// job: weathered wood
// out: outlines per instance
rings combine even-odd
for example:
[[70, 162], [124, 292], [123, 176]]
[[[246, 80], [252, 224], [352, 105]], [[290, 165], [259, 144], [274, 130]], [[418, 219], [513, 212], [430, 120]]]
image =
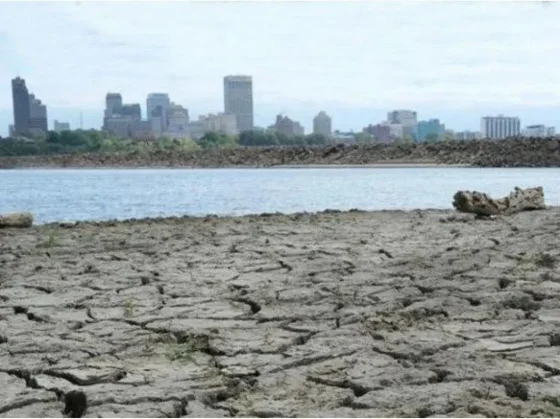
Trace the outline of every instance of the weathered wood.
[[514, 191], [506, 197], [499, 199], [493, 199], [485, 193], [474, 191], [458, 191], [453, 198], [453, 205], [456, 210], [461, 212], [472, 213], [483, 216], [503, 214], [510, 214], [518, 212], [545, 209], [544, 195], [543, 188], [539, 187], [523, 189], [515, 187]]
[[3, 215], [0, 215], [0, 228], [24, 228], [31, 227], [33, 223], [33, 215], [30, 213], [24, 212], [26, 213], [15, 213]]

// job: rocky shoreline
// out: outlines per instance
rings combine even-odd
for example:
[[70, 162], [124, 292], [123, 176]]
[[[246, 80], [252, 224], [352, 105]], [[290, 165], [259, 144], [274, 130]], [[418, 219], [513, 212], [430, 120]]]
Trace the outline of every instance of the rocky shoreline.
[[0, 351], [0, 417], [42, 416], [129, 417], [296, 417], [450, 416], [459, 417], [559, 417], [560, 347], [560, 237], [560, 207], [484, 219], [451, 211], [327, 212], [312, 214], [160, 219], [42, 225], [24, 229], [0, 229]]
[[553, 138], [532, 138], [528, 139], [457, 141], [429, 144], [359, 145], [346, 146], [310, 147], [241, 148], [195, 151], [197, 152], [158, 151], [150, 154], [134, 153], [124, 154], [114, 153], [106, 154], [98, 153], [12, 157], [0, 157], [0, 169], [19, 168], [80, 167], [88, 168], [95, 167], [261, 167], [284, 166], [325, 165], [410, 164], [425, 164], [458, 165], [484, 167], [560, 167], [560, 140]]

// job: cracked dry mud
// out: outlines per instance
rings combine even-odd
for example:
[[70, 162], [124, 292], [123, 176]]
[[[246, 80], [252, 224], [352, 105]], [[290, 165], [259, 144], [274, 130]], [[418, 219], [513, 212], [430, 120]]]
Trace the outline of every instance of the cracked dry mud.
[[72, 225], [48, 225], [22, 230], [0, 230], [0, 416], [59, 417], [65, 409], [65, 395], [72, 390], [82, 391], [88, 399], [84, 416], [220, 417], [225, 416], [560, 416], [560, 237], [560, 208], [488, 220], [478, 220], [448, 211], [360, 212], [255, 216], [238, 218], [172, 219]]

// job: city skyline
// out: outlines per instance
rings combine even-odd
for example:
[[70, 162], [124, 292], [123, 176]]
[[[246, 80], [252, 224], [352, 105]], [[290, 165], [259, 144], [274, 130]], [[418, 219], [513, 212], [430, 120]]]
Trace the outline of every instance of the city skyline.
[[[272, 130], [290, 136], [303, 136], [306, 128], [298, 121], [291, 118], [283, 112], [277, 114], [275, 123], [267, 127], [255, 126], [253, 118], [253, 81], [250, 75], [230, 75], [223, 78], [224, 111], [199, 116], [197, 120], [190, 120], [188, 109], [172, 101], [168, 93], [148, 93], [145, 114], [140, 103], [124, 103], [122, 95], [117, 92], [108, 92], [105, 96], [105, 107], [101, 129], [122, 138], [131, 138], [149, 140], [165, 137], [180, 139], [189, 138], [195, 140], [202, 138], [206, 132], [221, 132], [228, 135], [237, 135], [242, 132], [257, 129]], [[556, 135], [556, 127], [539, 124], [528, 125], [522, 130], [520, 117], [500, 114], [492, 116], [488, 115], [480, 117], [480, 130], [465, 129], [458, 131], [450, 129], [438, 118], [419, 119], [417, 111], [410, 109], [393, 109], [387, 113], [387, 118], [374, 124], [370, 124], [357, 131], [349, 130], [355, 134], [366, 133], [383, 143], [402, 138], [422, 142], [448, 138], [463, 139], [485, 138], [496, 139], [519, 136], [543, 137]], [[47, 106], [27, 90], [26, 81], [18, 76], [11, 80], [14, 124], [9, 126], [9, 135], [27, 135], [36, 130], [47, 132]], [[332, 129], [332, 118], [322, 109], [313, 119], [312, 133], [322, 134], [328, 138], [341, 131]], [[70, 123], [54, 120], [54, 131], [68, 130]], [[82, 128], [82, 114], [80, 114], [80, 128]]]
[[[560, 14], [556, 3], [546, 7], [536, 3], [402, 3], [398, 2], [304, 3], [174, 3], [96, 4], [82, 3], [38, 3], [30, 7], [16, 3], [0, 3], [0, 43], [4, 56], [0, 77], [7, 80], [19, 75], [30, 82], [29, 88], [49, 107], [49, 125], [55, 119], [70, 122], [73, 127], [79, 126], [79, 114], [83, 113], [84, 128], [99, 128], [105, 92], [117, 90], [131, 102], [144, 104], [149, 92], [168, 92], [175, 100], [192, 110], [192, 119], [222, 109], [221, 79], [228, 74], [251, 74], [254, 80], [255, 126], [267, 126], [281, 112], [299, 121], [310, 133], [313, 118], [322, 108], [333, 117], [333, 129], [355, 130], [384, 119], [388, 109], [416, 109], [419, 119], [438, 118], [454, 130], [480, 130], [480, 116], [502, 114], [519, 116], [524, 124], [560, 125], [560, 92], [554, 87], [560, 83], [560, 76], [555, 71], [559, 47], [549, 40]], [[9, 86], [3, 84], [0, 88], [0, 135], [7, 135], [7, 125], [13, 123]], [[56, 16], [46, 36], [37, 29], [45, 15]], [[458, 15], [477, 25], [464, 25], [458, 32], [456, 19]], [[203, 39], [184, 49], [184, 39]]]

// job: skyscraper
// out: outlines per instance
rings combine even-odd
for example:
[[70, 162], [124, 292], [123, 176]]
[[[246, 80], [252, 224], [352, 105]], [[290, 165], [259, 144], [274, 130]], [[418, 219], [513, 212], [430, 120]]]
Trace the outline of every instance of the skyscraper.
[[31, 130], [35, 129], [40, 130], [46, 133], [48, 131], [48, 127], [47, 110], [45, 105], [37, 98], [33, 94], [29, 94], [29, 111], [30, 115], [29, 120], [29, 129]]
[[331, 137], [332, 133], [332, 120], [330, 116], [325, 113], [327, 112], [321, 111], [313, 120], [313, 132], [315, 133], [322, 134], [327, 137]]
[[162, 129], [166, 130], [167, 111], [170, 106], [170, 99], [168, 94], [164, 93], [150, 93], [147, 98], [147, 120], [151, 121], [153, 112], [158, 106], [161, 107], [161, 115], [162, 120], [165, 125]]
[[119, 114], [122, 107], [122, 97], [120, 93], [107, 93], [106, 98], [105, 118], [109, 118], [116, 114]]
[[29, 95], [27, 87], [24, 79], [18, 77], [12, 80], [13, 111], [14, 113], [14, 134], [27, 134], [29, 130], [30, 108]]
[[231, 75], [224, 77], [224, 110], [226, 114], [232, 114], [236, 116], [237, 123], [237, 127], [240, 132], [251, 130], [254, 126], [253, 99], [252, 76]]

